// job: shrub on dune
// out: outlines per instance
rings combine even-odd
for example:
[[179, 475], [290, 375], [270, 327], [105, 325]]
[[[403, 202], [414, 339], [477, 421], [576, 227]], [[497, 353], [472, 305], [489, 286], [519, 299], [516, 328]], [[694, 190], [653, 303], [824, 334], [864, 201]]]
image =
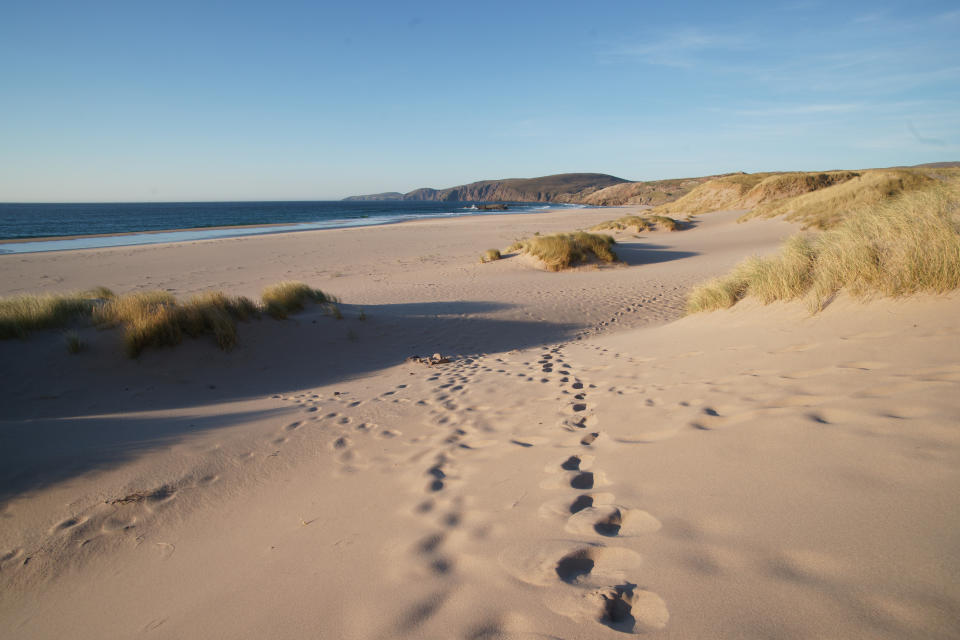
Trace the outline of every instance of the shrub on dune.
[[779, 254], [765, 258], [751, 258], [734, 268], [731, 273], [695, 288], [688, 298], [688, 313], [731, 307], [745, 297], [755, 297], [765, 303], [781, 300], [805, 299], [813, 311], [821, 309], [837, 292], [844, 290], [859, 298], [872, 295], [899, 296], [922, 292], [948, 292], [960, 286], [960, 179], [905, 193], [872, 207], [860, 209], [829, 230], [815, 235], [798, 235], [789, 240]]
[[617, 262], [618, 258], [612, 248], [616, 241], [611, 236], [603, 234], [594, 234], [583, 232], [576, 232], [539, 236], [516, 242], [508, 250], [512, 252], [517, 251], [528, 254], [542, 261], [549, 270], [557, 271], [595, 260], [602, 262]]

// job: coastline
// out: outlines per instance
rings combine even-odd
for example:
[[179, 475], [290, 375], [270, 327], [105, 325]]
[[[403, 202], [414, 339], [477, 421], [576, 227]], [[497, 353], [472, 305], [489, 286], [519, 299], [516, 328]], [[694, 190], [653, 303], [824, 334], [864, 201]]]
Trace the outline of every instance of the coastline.
[[[22, 238], [0, 239], [0, 255], [102, 248], [113, 246], [134, 246], [172, 242], [187, 242], [222, 238], [241, 237], [279, 233], [376, 226], [428, 219], [440, 219], [495, 215], [533, 215], [561, 210], [575, 210], [586, 206], [557, 203], [522, 203], [531, 205], [542, 204], [543, 210], [524, 212], [505, 210], [479, 210], [461, 214], [453, 213], [435, 214], [409, 214], [409, 217], [365, 216], [361, 218], [311, 222], [284, 222], [161, 229], [110, 233], [84, 234]], [[178, 236], [172, 239], [155, 240], [155, 236]], [[117, 239], [119, 242], [105, 243], [105, 239]], [[26, 250], [19, 245], [30, 245]], [[139, 242], [124, 241], [142, 239]]]

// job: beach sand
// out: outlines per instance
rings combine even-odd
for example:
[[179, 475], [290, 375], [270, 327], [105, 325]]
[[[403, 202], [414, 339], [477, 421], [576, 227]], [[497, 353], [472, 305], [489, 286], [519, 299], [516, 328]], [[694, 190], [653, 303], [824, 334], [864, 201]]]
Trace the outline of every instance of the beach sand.
[[[301, 280], [343, 299], [343, 320], [312, 309], [281, 322], [268, 319], [239, 324], [239, 346], [229, 353], [202, 339], [126, 359], [115, 331], [79, 330], [89, 348], [71, 356], [55, 331], [0, 343], [0, 636], [14, 638], [615, 638], [636, 633], [658, 638], [960, 638], [960, 295], [858, 302], [842, 296], [815, 317], [801, 304], [741, 304], [732, 310], [682, 318], [685, 294], [693, 284], [724, 272], [747, 255], [772, 253], [797, 228], [776, 219], [736, 224], [737, 211], [702, 215], [686, 231], [617, 234], [623, 265], [550, 273], [523, 256], [480, 265], [481, 253], [524, 236], [585, 228], [633, 209], [588, 210], [493, 216], [162, 245], [0, 256], [0, 295], [106, 286], [120, 292], [161, 288], [182, 298], [212, 288], [252, 296], [278, 280]], [[452, 360], [432, 367], [405, 359], [437, 352]]]

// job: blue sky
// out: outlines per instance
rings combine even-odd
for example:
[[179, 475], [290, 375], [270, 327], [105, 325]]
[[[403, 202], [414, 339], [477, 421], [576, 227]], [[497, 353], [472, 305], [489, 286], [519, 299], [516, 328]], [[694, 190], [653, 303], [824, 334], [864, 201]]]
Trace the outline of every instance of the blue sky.
[[0, 14], [0, 201], [79, 201], [333, 199], [356, 193], [448, 186], [481, 179], [595, 170], [637, 180], [701, 175], [731, 171], [856, 168], [960, 159], [960, 6], [955, 2], [647, 2], [486, 2], [461, 6], [452, 2], [186, 2], [2, 0]]

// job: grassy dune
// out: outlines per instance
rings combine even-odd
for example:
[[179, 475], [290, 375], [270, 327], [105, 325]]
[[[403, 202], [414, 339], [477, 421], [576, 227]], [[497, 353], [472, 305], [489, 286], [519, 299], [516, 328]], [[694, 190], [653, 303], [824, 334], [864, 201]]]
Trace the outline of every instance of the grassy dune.
[[763, 203], [741, 217], [741, 221], [757, 218], [784, 216], [787, 220], [801, 223], [806, 228], [827, 229], [837, 225], [845, 216], [862, 207], [875, 205], [883, 200], [902, 193], [918, 189], [933, 184], [932, 179], [915, 170], [895, 170], [868, 171], [847, 181], [797, 195]]
[[631, 216], [624, 216], [620, 218], [603, 222], [594, 226], [591, 230], [609, 230], [611, 229], [619, 231], [635, 228], [637, 232], [649, 231], [655, 228], [661, 228], [670, 231], [676, 231], [679, 227], [679, 223], [674, 219], [666, 216], [656, 215], [633, 215]]
[[[211, 335], [221, 349], [228, 350], [237, 344], [236, 320], [244, 321], [266, 313], [276, 318], [284, 318], [290, 313], [302, 310], [308, 302], [325, 304], [335, 310], [336, 299], [302, 283], [282, 282], [264, 289], [260, 304], [245, 297], [230, 297], [221, 292], [209, 292], [197, 295], [182, 304], [166, 291], [139, 292], [118, 296], [102, 287], [86, 292], [49, 295], [24, 295], [0, 300], [0, 338], [24, 337], [31, 331], [40, 329], [63, 328], [82, 323], [93, 324], [100, 327], [118, 327], [122, 329], [124, 347], [129, 357], [136, 357], [147, 347], [173, 346], [180, 343], [185, 335], [194, 338]], [[75, 351], [70, 345], [73, 341], [68, 340], [68, 350]]]
[[727, 275], [693, 289], [688, 299], [688, 312], [693, 313], [730, 307], [746, 297], [752, 297], [766, 303], [782, 300], [805, 300], [813, 312], [820, 310], [841, 289], [859, 298], [873, 295], [900, 296], [921, 292], [946, 292], [960, 287], [960, 178], [955, 177], [947, 181], [937, 182], [855, 210], [831, 229], [815, 234], [799, 234], [789, 240], [778, 255], [767, 258], [750, 258], [736, 267]]
[[537, 236], [514, 243], [507, 251], [529, 254], [541, 260], [549, 270], [557, 271], [593, 261], [606, 262], [617, 262], [618, 258], [612, 248], [616, 241], [611, 236], [603, 234], [594, 234], [582, 232], [556, 234], [545, 236]]
[[705, 183], [678, 200], [655, 208], [654, 212], [659, 214], [674, 213], [697, 214], [720, 210], [752, 209], [762, 204], [776, 201], [827, 188], [848, 181], [860, 175], [856, 172], [846, 171], [835, 171], [831, 172], [811, 172], [736, 174], [719, 178]]

